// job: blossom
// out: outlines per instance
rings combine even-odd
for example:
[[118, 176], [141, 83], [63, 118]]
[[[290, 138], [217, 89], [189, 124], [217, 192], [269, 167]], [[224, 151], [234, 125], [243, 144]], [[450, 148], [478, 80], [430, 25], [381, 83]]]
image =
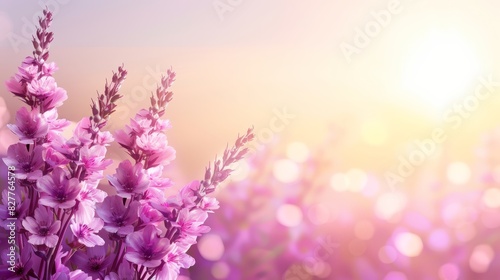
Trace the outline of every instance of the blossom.
[[86, 118], [83, 118], [78, 122], [73, 134], [72, 138], [68, 140], [67, 144], [72, 147], [79, 146], [83, 146], [88, 145], [93, 142], [92, 135], [90, 132], [90, 127], [91, 125], [89, 117], [84, 117]]
[[120, 235], [125, 235], [129, 234], [133, 232], [134, 228], [133, 224], [137, 221], [138, 217], [137, 210], [139, 206], [139, 202], [135, 201], [131, 202], [126, 208], [119, 196], [109, 196], [104, 199], [103, 203], [101, 203], [96, 207], [96, 211], [99, 216], [104, 222], [104, 229], [111, 233], [116, 233]]
[[97, 234], [102, 228], [104, 224], [103, 220], [98, 218], [94, 218], [88, 223], [75, 216], [70, 225], [70, 227], [75, 237], [77, 238], [78, 242], [88, 247], [101, 246], [105, 244], [104, 240], [99, 236]]
[[15, 174], [16, 178], [21, 179], [26, 179], [34, 181], [42, 177], [43, 173], [40, 169], [43, 164], [42, 153], [43, 149], [41, 146], [37, 146], [33, 149], [31, 151], [27, 149], [26, 145], [19, 143], [9, 146], [7, 153], [7, 157], [3, 159], [5, 165], [10, 166], [14, 166], [16, 171]]
[[133, 263], [147, 267], [156, 267], [160, 265], [163, 258], [168, 252], [171, 247], [168, 239], [159, 237], [155, 226], [151, 225], [147, 225], [141, 232], [136, 232], [132, 233], [126, 237], [127, 251], [125, 255], [125, 259]]
[[182, 236], [189, 235], [198, 236], [209, 231], [211, 229], [207, 226], [202, 225], [208, 217], [208, 213], [200, 209], [196, 209], [190, 210], [187, 208], [183, 208], [179, 213], [177, 222], [175, 223], [180, 227]]
[[76, 199], [80, 191], [80, 183], [78, 179], [74, 178], [70, 179], [66, 178], [66, 173], [63, 169], [58, 167], [50, 174], [44, 176], [37, 181], [38, 190], [42, 193], [39, 202], [43, 205], [55, 208], [60, 208], [65, 209], [73, 207], [76, 203]]
[[[9, 263], [11, 260], [9, 255], [10, 251], [6, 249], [2, 251], [1, 257], [3, 266], [0, 272], [0, 279], [23, 279], [29, 273], [33, 266], [33, 263], [32, 256], [33, 258], [32, 249], [30, 246], [25, 246], [20, 252], [20, 254], [16, 254], [14, 266]], [[14, 270], [14, 274], [10, 269], [11, 266]], [[15, 250], [19, 252], [17, 245]]]
[[145, 152], [146, 154], [151, 153], [157, 151], [162, 151], [166, 150], [168, 142], [165, 134], [160, 132], [154, 132], [150, 134], [143, 134], [138, 137], [136, 141], [137, 146]]
[[95, 204], [98, 203], [103, 202], [107, 195], [107, 193], [97, 188], [97, 182], [95, 185], [84, 180], [81, 184], [82, 187], [80, 193], [78, 194], [77, 199], [79, 201], [77, 210], [75, 212], [75, 216], [77, 216], [83, 220], [90, 220], [95, 214]]
[[106, 246], [95, 246], [95, 247], [86, 248], [86, 252], [78, 251], [71, 259], [74, 264], [84, 272], [95, 279], [102, 277], [103, 274], [106, 268], [110, 265], [112, 261], [110, 257], [106, 255]]
[[142, 163], [137, 163], [133, 166], [129, 160], [121, 162], [116, 170], [116, 174], [112, 176], [108, 176], [108, 179], [111, 185], [115, 187], [119, 196], [125, 198], [130, 198], [132, 194], [141, 194], [148, 188], [149, 184], [148, 177], [143, 168]]
[[64, 119], [59, 119], [58, 116], [57, 109], [53, 108], [44, 112], [43, 115], [46, 119], [48, 123], [49, 127], [49, 130], [56, 131], [63, 131], [63, 129], [67, 127], [71, 124], [68, 120]]
[[116, 272], [111, 272], [109, 275], [105, 276], [104, 280], [135, 280], [136, 278], [135, 272], [130, 263], [131, 262], [129, 262], [125, 260], [118, 267], [118, 271]]
[[24, 228], [32, 234], [29, 237], [29, 243], [36, 245], [45, 245], [50, 248], [52, 248], [56, 245], [59, 238], [57, 233], [61, 225], [61, 221], [54, 221], [53, 213], [44, 207], [40, 207], [35, 210], [34, 217], [27, 217], [21, 222]]
[[144, 223], [153, 223], [162, 221], [165, 219], [161, 212], [154, 208], [148, 203], [143, 203], [139, 208], [139, 216]]
[[1, 225], [4, 229], [9, 230], [8, 227], [12, 221], [8, 218], [16, 218], [16, 228], [20, 228], [21, 220], [26, 216], [29, 205], [29, 200], [26, 199], [22, 200], [20, 195], [15, 195], [15, 207], [16, 207], [14, 211], [8, 209], [12, 206], [12, 199], [9, 204], [9, 197], [7, 187], [2, 192], [2, 204], [0, 204], [0, 218], [2, 221]]
[[195, 264], [195, 259], [185, 253], [178, 250], [178, 247], [172, 244], [170, 250], [164, 258], [164, 263], [157, 275], [158, 279], [173, 280], [177, 279], [181, 268], [187, 269]]
[[7, 124], [8, 128], [19, 137], [20, 143], [27, 144], [33, 144], [35, 140], [39, 138], [43, 138], [47, 133], [49, 128], [47, 121], [43, 115], [36, 109], [29, 111], [26, 107], [22, 107], [16, 114], [16, 125]]
[[38, 79], [35, 79], [28, 84], [27, 87], [28, 91], [33, 95], [39, 97], [47, 97], [53, 94], [57, 89], [57, 83], [56, 83], [54, 78], [50, 76], [43, 76]]
[[158, 166], [146, 169], [146, 173], [148, 174], [150, 183], [150, 187], [154, 187], [160, 189], [166, 188], [171, 186], [172, 185], [172, 181], [171, 179], [162, 177], [163, 169], [164, 165], [158, 165]]
[[107, 166], [112, 165], [112, 160], [108, 159], [105, 159], [107, 149], [103, 146], [99, 145], [95, 145], [91, 147], [86, 146], [81, 149], [80, 150], [81, 161], [84, 165], [86, 170], [89, 172], [96, 172], [105, 170]]

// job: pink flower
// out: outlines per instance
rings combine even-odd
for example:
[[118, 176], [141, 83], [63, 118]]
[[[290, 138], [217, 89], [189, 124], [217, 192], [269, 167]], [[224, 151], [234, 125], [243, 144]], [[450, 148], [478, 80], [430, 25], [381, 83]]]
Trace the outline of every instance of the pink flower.
[[43, 173], [40, 169], [44, 163], [42, 157], [42, 152], [43, 148], [41, 146], [37, 146], [29, 152], [25, 144], [18, 143], [13, 145], [9, 146], [7, 153], [8, 157], [3, 159], [4, 163], [8, 166], [14, 166], [16, 170], [15, 174], [17, 179], [27, 179], [33, 181], [37, 180], [42, 177]]
[[143, 150], [146, 154], [157, 151], [161, 151], [166, 150], [168, 141], [167, 142], [167, 138], [165, 134], [160, 132], [154, 132], [150, 134], [143, 134], [139, 137], [137, 138], [136, 143], [139, 148]]
[[60, 131], [62, 132], [64, 128], [68, 127], [70, 124], [69, 120], [63, 119], [59, 119], [58, 116], [57, 109], [54, 108], [44, 112], [44, 114], [43, 114], [47, 121], [49, 126], [49, 130]]
[[89, 182], [81, 182], [82, 187], [77, 199], [79, 201], [78, 208], [75, 213], [75, 216], [77, 216], [83, 220], [90, 220], [94, 217], [95, 213], [95, 204], [98, 203], [103, 202], [107, 195], [107, 193], [97, 188], [98, 187]]
[[63, 103], [68, 98], [67, 93], [63, 88], [57, 88], [52, 94], [51, 96], [44, 97], [42, 101], [42, 106], [45, 110], [49, 110], [58, 107], [60, 107]]
[[99, 218], [94, 218], [89, 222], [84, 221], [79, 218], [75, 216], [73, 220], [70, 225], [70, 227], [75, 237], [77, 238], [78, 242], [88, 247], [101, 246], [105, 244], [104, 240], [96, 234], [101, 230], [105, 223]]
[[170, 248], [170, 243], [168, 239], [159, 237], [155, 226], [151, 225], [147, 225], [141, 232], [135, 232], [127, 236], [126, 240], [127, 248], [127, 252], [125, 255], [125, 259], [133, 263], [147, 267], [156, 267], [160, 265], [163, 258], [168, 252]]
[[50, 76], [43, 76], [38, 79], [35, 79], [28, 84], [27, 87], [28, 91], [33, 95], [39, 97], [50, 97], [57, 89], [57, 83], [56, 83], [54, 78]]
[[158, 165], [164, 165], [168, 164], [173, 160], [176, 158], [176, 152], [173, 147], [168, 146], [164, 149], [166, 150], [151, 151], [147, 159], [147, 163], [148, 167], [154, 167]]
[[181, 268], [187, 269], [195, 264], [194, 258], [183, 252], [180, 252], [176, 246], [172, 243], [172, 247], [164, 258], [165, 262], [162, 267], [157, 274], [157, 279], [173, 280], [177, 279]]
[[65, 171], [58, 167], [50, 174], [44, 176], [37, 181], [37, 186], [41, 194], [39, 202], [43, 205], [55, 208], [60, 208], [65, 209], [73, 207], [76, 203], [76, 199], [81, 189], [79, 180], [76, 178], [67, 179]]
[[147, 173], [149, 177], [150, 183], [150, 187], [158, 188], [159, 189], [163, 189], [171, 186], [172, 185], [172, 181], [171, 179], [162, 177], [163, 173], [163, 165], [158, 166], [147, 169]]
[[115, 140], [112, 134], [108, 131], [100, 131], [102, 132], [98, 132], [97, 137], [96, 144], [104, 146], [107, 146]]
[[126, 126], [123, 130], [119, 130], [115, 132], [115, 138], [118, 143], [123, 147], [127, 149], [128, 149], [132, 148], [135, 144], [134, 140], [136, 136], [132, 136], [132, 132], [128, 126]]
[[9, 91], [14, 94], [18, 96], [24, 96], [26, 88], [25, 87], [19, 79], [15, 77], [11, 77], [10, 79], [5, 82], [5, 84], [8, 90]]
[[[106, 169], [107, 166], [112, 165], [113, 161], [109, 159], [105, 159], [106, 154], [107, 150], [104, 146], [96, 145], [91, 147], [85, 146], [80, 149], [81, 162], [83, 163], [88, 173], [93, 173], [100, 172]], [[96, 178], [96, 176], [91, 177], [94, 179], [99, 179], [103, 176], [99, 174]], [[92, 174], [88, 174], [88, 176]]]
[[133, 232], [134, 228], [133, 224], [137, 221], [138, 217], [138, 211], [139, 203], [136, 201], [131, 202], [126, 208], [119, 196], [109, 196], [105, 198], [104, 202], [96, 206], [96, 211], [98, 215], [105, 223], [104, 228], [107, 231], [111, 233], [116, 233], [123, 236], [129, 234]]
[[145, 203], [140, 206], [139, 211], [139, 216], [144, 223], [154, 223], [163, 221], [165, 219], [162, 213], [156, 209], [152, 207], [149, 203]]
[[42, 138], [48, 133], [49, 127], [47, 121], [42, 114], [41, 115], [37, 109], [30, 111], [25, 107], [23, 107], [17, 111], [16, 116], [16, 125], [7, 124], [8, 128], [20, 138], [20, 142], [24, 144], [33, 144], [35, 139]]
[[219, 203], [217, 199], [214, 197], [210, 197], [207, 196], [203, 197], [200, 203], [199, 208], [207, 212], [213, 213], [213, 211], [219, 209]]
[[53, 213], [45, 207], [40, 207], [35, 210], [34, 217], [26, 217], [22, 222], [23, 228], [31, 233], [28, 242], [34, 245], [45, 245], [50, 248], [52, 248], [56, 245], [59, 238], [57, 234], [58, 230], [60, 229], [61, 223], [60, 221], [54, 221]]
[[92, 135], [89, 131], [90, 131], [90, 125], [91, 127], [90, 121], [88, 117], [85, 117], [80, 120], [77, 125], [74, 131], [73, 136], [72, 138], [68, 140], [68, 145], [72, 147], [88, 145], [93, 142]]
[[143, 168], [142, 163], [138, 163], [133, 166], [129, 160], [121, 162], [116, 170], [116, 174], [112, 176], [108, 176], [108, 179], [111, 185], [115, 187], [119, 196], [125, 198], [130, 198], [132, 194], [142, 194], [148, 188], [149, 184], [148, 177]]
[[135, 116], [135, 117], [131, 119], [131, 123], [130, 127], [131, 131], [135, 132], [136, 135], [141, 135], [146, 134], [152, 130], [152, 119], [150, 118], [150, 114], [148, 110], [144, 109], [141, 109]]
[[47, 162], [50, 166], [55, 167], [68, 164], [69, 163], [69, 159], [68, 159], [63, 155], [51, 147], [49, 147], [43, 152], [45, 152], [43, 158], [45, 162]]
[[177, 220], [177, 224], [180, 228], [181, 232], [181, 236], [191, 235], [194, 236], [199, 236], [204, 233], [206, 233], [211, 229], [207, 226], [203, 225], [208, 216], [207, 212], [200, 209], [196, 209], [190, 210], [187, 208], [183, 208], [180, 212]]

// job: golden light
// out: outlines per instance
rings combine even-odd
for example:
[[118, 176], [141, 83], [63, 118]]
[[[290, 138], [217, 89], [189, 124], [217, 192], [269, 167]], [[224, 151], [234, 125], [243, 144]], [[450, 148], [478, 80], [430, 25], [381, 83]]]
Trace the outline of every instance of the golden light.
[[383, 145], [386, 141], [388, 137], [388, 130], [386, 126], [382, 121], [376, 120], [369, 120], [362, 124], [361, 129], [361, 134], [362, 138], [368, 145], [373, 146], [378, 146]]
[[432, 30], [419, 42], [413, 45], [409, 52], [407, 59], [404, 63], [402, 74], [402, 84], [405, 91], [415, 94], [427, 105], [436, 109], [442, 109], [456, 99], [466, 93], [470, 86], [477, 82], [480, 74], [480, 62], [476, 55], [476, 52], [461, 34], [452, 30]]

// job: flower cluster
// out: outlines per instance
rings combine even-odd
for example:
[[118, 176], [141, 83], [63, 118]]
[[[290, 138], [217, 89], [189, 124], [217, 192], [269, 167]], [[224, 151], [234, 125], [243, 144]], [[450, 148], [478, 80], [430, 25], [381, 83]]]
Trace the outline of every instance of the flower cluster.
[[[254, 137], [251, 130], [237, 140], [233, 148], [227, 149], [222, 160], [215, 161], [213, 172], [207, 168], [205, 180], [192, 182], [174, 197], [165, 197], [164, 190], [173, 184], [163, 176], [163, 168], [175, 158], [175, 150], [169, 145], [164, 131], [171, 125], [162, 118], [173, 94], [170, 89], [175, 79], [175, 73], [169, 70], [151, 99], [151, 107], [138, 113], [125, 128], [114, 135], [104, 129], [120, 98], [119, 90], [128, 73], [121, 66], [91, 105], [91, 115], [80, 120], [69, 140], [62, 135], [70, 121], [58, 118], [57, 110], [68, 97], [66, 91], [58, 86], [52, 75], [57, 69], [56, 64], [47, 62], [53, 33], [48, 31], [52, 20], [52, 12], [45, 10], [33, 41], [34, 49], [33, 56], [25, 58], [16, 75], [6, 82], [7, 89], [27, 105], [16, 112], [16, 123], [7, 126], [19, 139], [19, 143], [9, 146], [4, 163], [15, 170], [16, 186], [15, 203], [10, 201], [12, 195], [4, 189], [0, 209], [0, 216], [3, 225], [7, 230], [13, 217], [17, 220], [16, 228], [20, 229], [14, 243], [18, 253], [13, 265], [3, 260], [1, 279], [176, 279], [180, 269], [192, 266], [195, 262], [186, 252], [199, 236], [210, 229], [204, 225], [207, 214], [218, 207], [217, 200], [206, 196], [231, 173], [230, 165], [241, 159], [246, 153], [245, 144]], [[109, 195], [98, 187], [111, 160], [106, 158], [107, 148], [116, 138], [117, 142], [128, 152], [132, 159], [121, 162], [113, 175], [106, 178], [116, 190], [116, 195]]]

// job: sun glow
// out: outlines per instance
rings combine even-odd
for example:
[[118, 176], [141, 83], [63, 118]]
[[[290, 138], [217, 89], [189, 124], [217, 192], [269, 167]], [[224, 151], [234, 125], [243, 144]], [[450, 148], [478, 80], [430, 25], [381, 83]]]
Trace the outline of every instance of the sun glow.
[[418, 102], [425, 102], [426, 106], [436, 109], [443, 109], [467, 91], [479, 77], [480, 73], [480, 63], [475, 51], [465, 39], [458, 32], [439, 31], [435, 30], [428, 33], [426, 37], [410, 49], [408, 57], [404, 63], [402, 74], [403, 89], [418, 96]]

